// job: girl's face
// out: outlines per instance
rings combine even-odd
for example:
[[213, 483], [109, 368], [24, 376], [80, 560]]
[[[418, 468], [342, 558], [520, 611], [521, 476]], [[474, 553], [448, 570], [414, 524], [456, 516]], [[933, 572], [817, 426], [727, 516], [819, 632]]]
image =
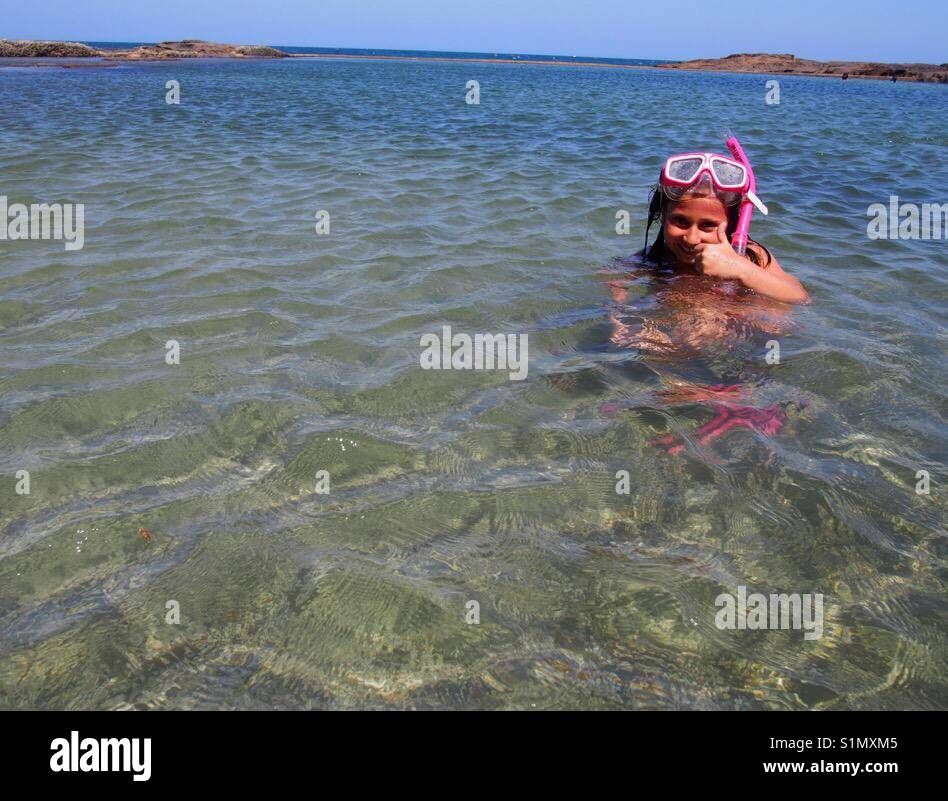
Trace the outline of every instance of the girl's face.
[[682, 265], [693, 266], [697, 255], [695, 248], [700, 243], [718, 243], [717, 227], [727, 219], [726, 208], [717, 197], [692, 197], [679, 202], [668, 201], [663, 230], [666, 246], [676, 260]]

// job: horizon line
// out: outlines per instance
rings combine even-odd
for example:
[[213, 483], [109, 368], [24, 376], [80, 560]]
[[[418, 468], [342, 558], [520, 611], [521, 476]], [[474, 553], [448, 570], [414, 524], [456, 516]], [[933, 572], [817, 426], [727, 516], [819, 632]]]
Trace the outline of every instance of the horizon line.
[[[106, 44], [133, 44], [152, 45], [168, 41], [184, 41], [188, 39], [199, 41], [240, 45], [262, 45], [278, 48], [307, 48], [317, 50], [353, 50], [447, 54], [459, 54], [520, 56], [573, 59], [589, 59], [619, 61], [652, 61], [658, 63], [678, 63], [690, 61], [717, 60], [734, 55], [791, 55], [797, 59], [829, 63], [833, 62], [889, 64], [926, 64], [936, 66], [942, 66], [937, 62], [913, 61], [883, 61], [867, 59], [835, 58], [819, 58], [798, 55], [794, 53], [760, 52], [745, 51], [714, 56], [709, 55], [686, 58], [679, 57], [665, 58], [649, 58], [638, 56], [618, 56], [549, 54], [520, 52], [507, 52], [488, 50], [445, 50], [421, 48], [365, 47], [344, 46], [284, 44], [280, 45], [263, 43], [259, 41], [231, 41], [225, 42], [214, 39], [201, 39], [194, 37], [188, 37], [181, 39], [162, 39], [151, 41], [136, 40], [88, 39], [24, 39], [28, 41], [70, 42]], [[10, 39], [14, 37], [1, 37]]]

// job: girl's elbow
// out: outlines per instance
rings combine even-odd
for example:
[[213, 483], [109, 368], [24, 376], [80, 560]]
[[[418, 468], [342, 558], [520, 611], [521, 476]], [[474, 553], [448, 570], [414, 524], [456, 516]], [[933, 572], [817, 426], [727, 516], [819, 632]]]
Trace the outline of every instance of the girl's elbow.
[[801, 305], [809, 305], [812, 301], [811, 296], [802, 283], [797, 280], [796, 282], [798, 293], [798, 299], [794, 302]]

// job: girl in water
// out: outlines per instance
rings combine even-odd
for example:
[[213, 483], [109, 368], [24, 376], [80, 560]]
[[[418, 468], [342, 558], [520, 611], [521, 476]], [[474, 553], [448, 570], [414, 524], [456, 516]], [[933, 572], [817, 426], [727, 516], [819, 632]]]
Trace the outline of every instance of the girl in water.
[[[666, 388], [657, 393], [664, 403], [706, 403], [714, 413], [713, 419], [693, 432], [701, 446], [734, 428], [747, 428], [772, 437], [786, 421], [785, 403], [759, 408], [740, 402], [752, 389], [739, 383], [701, 384], [681, 374], [695, 363], [685, 357], [711, 353], [730, 342], [784, 334], [790, 329], [787, 304], [811, 301], [802, 283], [782, 269], [774, 255], [761, 244], [745, 238], [749, 219], [738, 236], [741, 205], [753, 192], [753, 174], [741, 161], [713, 153], [688, 153], [667, 158], [649, 204], [645, 248], [630, 262], [620, 263], [620, 275], [607, 282], [615, 304], [610, 315], [613, 345], [638, 349], [650, 363], [665, 362], [666, 368], [659, 370]], [[681, 436], [669, 435], [653, 442], [674, 454], [686, 447]], [[652, 291], [630, 295], [631, 286], [644, 279]], [[624, 404], [607, 403], [602, 410], [609, 415], [620, 411]], [[657, 221], [659, 234], [650, 245], [647, 235]]]
[[[767, 248], [751, 240], [747, 242], [745, 255], [738, 254], [730, 242], [737, 229], [740, 206], [748, 191], [749, 175], [743, 164], [726, 156], [704, 153], [672, 156], [666, 162], [649, 206], [644, 256], [658, 265], [720, 279], [732, 279], [761, 295], [787, 303], [809, 303], [809, 295], [798, 280], [785, 272]], [[657, 219], [661, 225], [659, 235], [651, 247], [647, 244], [649, 230]]]

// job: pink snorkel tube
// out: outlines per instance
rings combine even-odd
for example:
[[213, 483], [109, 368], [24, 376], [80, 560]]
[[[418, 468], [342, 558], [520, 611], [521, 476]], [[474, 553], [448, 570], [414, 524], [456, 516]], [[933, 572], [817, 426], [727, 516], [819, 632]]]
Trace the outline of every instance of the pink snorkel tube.
[[734, 158], [745, 166], [748, 174], [748, 186], [740, 208], [737, 227], [731, 241], [732, 246], [737, 253], [741, 255], [745, 254], [749, 236], [749, 230], [754, 207], [757, 206], [765, 216], [769, 212], [756, 195], [756, 182], [754, 172], [746, 155], [738, 140], [728, 129], [726, 133], [727, 138], [726, 145]]

